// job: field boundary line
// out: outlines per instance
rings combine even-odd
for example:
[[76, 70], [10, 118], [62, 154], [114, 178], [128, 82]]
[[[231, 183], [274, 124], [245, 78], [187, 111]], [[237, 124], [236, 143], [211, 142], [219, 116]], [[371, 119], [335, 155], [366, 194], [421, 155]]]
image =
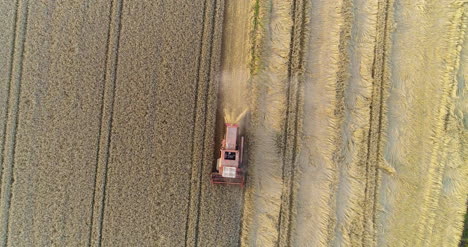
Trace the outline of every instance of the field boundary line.
[[295, 189], [296, 157], [298, 149], [298, 130], [302, 125], [298, 123], [302, 102], [301, 91], [303, 68], [303, 62], [305, 34], [306, 16], [306, 6], [307, 2], [303, 0], [294, 0], [292, 3], [292, 23], [289, 60], [288, 71], [288, 83], [287, 92], [288, 102], [286, 108], [286, 112], [283, 148], [283, 166], [282, 177], [283, 185], [281, 198], [280, 213], [278, 227], [278, 237], [277, 246], [291, 246], [291, 233], [294, 226], [293, 222]]
[[[16, 141], [20, 110], [19, 110], [21, 91], [21, 85], [24, 60], [24, 52], [26, 40], [29, 9], [29, 4], [28, 0], [24, 0], [16, 4], [15, 24], [14, 35], [14, 51], [12, 51], [11, 72], [9, 78], [9, 90], [7, 110], [8, 111], [4, 138], [5, 138], [3, 149], [2, 164], [1, 203], [1, 233], [0, 237], [2, 246], [8, 246], [8, 241], [10, 208], [11, 204], [12, 188], [14, 181], [13, 175], [15, 158], [16, 145], [17, 145]], [[21, 18], [18, 18], [18, 8], [21, 8]], [[11, 97], [13, 100], [9, 101]], [[7, 134], [9, 138], [6, 138]]]
[[96, 163], [94, 183], [94, 189], [92, 201], [92, 206], [89, 239], [88, 246], [101, 246], [102, 242], [102, 235], [104, 224], [104, 219], [105, 207], [107, 196], [106, 192], [108, 176], [108, 163], [110, 155], [110, 150], [112, 139], [113, 112], [114, 108], [118, 62], [118, 54], [120, 42], [120, 35], [122, 23], [122, 18], [123, 0], [115, 0], [110, 3], [109, 26], [107, 37], [107, 42], [105, 64], [105, 71], [103, 76], [103, 80], [101, 114], [100, 124], [98, 136], [98, 146], [96, 156]]

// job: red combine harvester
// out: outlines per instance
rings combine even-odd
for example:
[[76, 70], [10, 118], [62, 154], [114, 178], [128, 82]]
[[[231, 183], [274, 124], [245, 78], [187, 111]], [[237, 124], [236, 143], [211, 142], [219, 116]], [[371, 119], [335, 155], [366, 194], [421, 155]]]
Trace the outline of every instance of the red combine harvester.
[[220, 157], [217, 161], [216, 172], [212, 172], [211, 177], [211, 184], [232, 184], [239, 185], [243, 188], [245, 180], [244, 178], [243, 161], [243, 153], [244, 137], [240, 137], [240, 145], [237, 145], [238, 137], [238, 124], [226, 124], [226, 133], [220, 151]]

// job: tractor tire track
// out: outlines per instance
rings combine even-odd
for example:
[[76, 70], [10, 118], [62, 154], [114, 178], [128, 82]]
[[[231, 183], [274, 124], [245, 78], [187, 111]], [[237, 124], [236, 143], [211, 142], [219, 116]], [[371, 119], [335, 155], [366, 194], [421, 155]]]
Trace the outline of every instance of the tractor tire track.
[[89, 235], [88, 246], [101, 246], [104, 223], [104, 218], [106, 202], [108, 174], [108, 169], [110, 153], [110, 149], [112, 138], [112, 128], [114, 112], [114, 107], [116, 87], [118, 60], [118, 55], [119, 49], [122, 18], [123, 0], [111, 1], [109, 8], [107, 42], [105, 56], [105, 71], [103, 77], [103, 83], [101, 97], [101, 114], [98, 136], [98, 145], [96, 156], [96, 166], [94, 182], [94, 188], [91, 206], [91, 222], [89, 228]]
[[278, 246], [291, 246], [291, 232], [294, 225], [294, 211], [295, 191], [296, 156], [299, 151], [298, 146], [298, 129], [301, 126], [299, 122], [301, 114], [300, 107], [303, 104], [301, 94], [303, 90], [301, 89], [303, 82], [303, 59], [305, 38], [306, 12], [306, 7], [307, 1], [303, 0], [294, 0], [292, 4], [292, 20], [293, 24], [291, 34], [289, 61], [288, 70], [288, 82], [287, 93], [288, 97], [286, 109], [285, 125], [283, 147], [283, 167], [282, 178], [283, 184], [280, 208], [280, 216], [278, 228]]
[[[198, 212], [199, 196], [192, 197], [192, 192], [197, 192], [197, 196], [200, 192], [200, 189], [198, 184], [201, 183], [200, 178], [201, 170], [201, 166], [197, 165], [194, 165], [195, 161], [195, 145], [196, 133], [199, 133], [196, 131], [196, 126], [198, 126], [200, 116], [197, 111], [200, 103], [199, 96], [200, 79], [201, 67], [201, 63], [203, 51], [203, 41], [205, 34], [206, 10], [207, 0], [205, 0], [204, 3], [202, 16], [203, 16], [201, 36], [199, 42], [199, 55], [197, 63], [197, 71], [195, 91], [195, 102], [193, 110], [193, 118], [194, 126], [192, 135], [191, 139], [192, 139], [191, 151], [192, 157], [191, 163], [192, 167], [190, 175], [190, 189], [188, 193], [189, 201], [186, 219], [185, 236], [185, 246], [189, 246], [189, 233], [196, 230], [189, 229], [190, 224], [189, 224], [192, 220], [193, 215], [192, 211], [195, 211], [196, 219], [195, 224], [198, 225]], [[197, 206], [193, 206], [196, 202]], [[196, 231], [195, 233], [192, 235], [196, 235]], [[202, 139], [204, 137], [199, 137]]]
[[14, 36], [14, 44], [12, 53], [11, 70], [9, 77], [7, 112], [6, 114], [7, 118], [5, 129], [5, 140], [3, 143], [1, 162], [1, 176], [0, 215], [1, 224], [0, 237], [0, 242], [1, 246], [8, 246], [8, 241], [11, 199], [14, 180], [13, 174], [14, 174], [16, 143], [20, 110], [21, 85], [22, 81], [25, 45], [26, 41], [29, 7], [29, 2], [25, 0], [23, 1], [18, 1], [16, 6]]
[[336, 181], [330, 200], [330, 206], [335, 218], [328, 222], [327, 242], [333, 245], [341, 246], [370, 245], [363, 241], [362, 233], [366, 228], [366, 224], [362, 219], [365, 214], [364, 204], [373, 202], [365, 197], [365, 189], [370, 178], [370, 174], [366, 172], [366, 168], [368, 152], [369, 134], [371, 130], [371, 110], [375, 102], [371, 99], [375, 87], [373, 70], [376, 58], [378, 15], [378, 2], [362, 0], [343, 1], [341, 12], [344, 24], [338, 36], [339, 42], [339, 61], [337, 85], [334, 103], [334, 116], [336, 127], [334, 131], [335, 149], [329, 158], [337, 169], [331, 181]]
[[30, 1], [17, 7], [27, 7], [27, 34], [21, 71], [21, 93], [19, 97], [18, 115], [15, 144], [14, 166], [12, 180], [7, 241], [9, 245], [50, 245], [54, 243], [58, 245], [68, 245], [72, 242], [78, 245], [87, 245], [89, 231], [95, 162], [96, 142], [99, 125], [100, 96], [104, 63], [108, 5], [104, 3], [93, 3], [88, 6], [76, 2], [64, 3]]
[[[206, 71], [205, 79], [207, 83], [204, 92], [204, 117], [204, 124], [205, 128], [202, 139], [203, 143], [200, 162], [200, 168], [198, 176], [198, 184], [197, 203], [195, 231], [193, 239], [195, 241], [193, 246], [199, 246], [200, 238], [200, 223], [201, 207], [203, 195], [202, 185], [204, 180], [203, 181], [207, 164], [211, 164], [209, 157], [208, 159], [206, 150], [210, 149], [206, 147], [212, 147], [212, 143], [213, 137], [208, 133], [212, 133], [212, 128], [208, 128], [214, 124], [208, 116], [208, 111], [209, 103], [208, 103], [210, 88], [217, 88], [217, 80], [212, 80], [214, 75], [212, 73], [217, 71], [213, 71], [212, 64], [214, 59], [213, 54], [215, 43], [213, 43], [214, 37], [214, 32], [217, 20], [216, 20], [218, 9], [219, 0], [214, 0], [212, 3], [212, 9], [207, 16], [212, 16], [210, 24], [211, 26], [210, 31], [204, 43], [209, 45], [209, 50], [207, 56], [209, 58], [206, 62], [207, 64], [205, 69]], [[210, 120], [211, 124], [207, 124]]]
[[[193, 185], [191, 179], [197, 179], [196, 170], [203, 165], [200, 162], [203, 143], [203, 133], [207, 127], [203, 126], [206, 106], [202, 103], [209, 100], [202, 98], [207, 94], [205, 86], [209, 83], [206, 77], [207, 65], [211, 58], [209, 47], [209, 31], [211, 14], [207, 13], [213, 7], [203, 0], [174, 2], [156, 1], [125, 1], [122, 13], [122, 28], [120, 38], [118, 69], [116, 85], [114, 114], [110, 150], [102, 245], [155, 245], [159, 246], [174, 245], [185, 245], [188, 240], [194, 239], [190, 232], [186, 233], [187, 223], [187, 212], [191, 209], [196, 208], [196, 204], [198, 187]], [[198, 49], [201, 36], [205, 42], [202, 55]], [[188, 216], [191, 220], [196, 221], [196, 214]], [[194, 121], [194, 113], [201, 118]], [[196, 167], [192, 167], [191, 161], [196, 162]], [[190, 139], [195, 131], [195, 140]], [[193, 153], [191, 144], [195, 145]]]
[[[0, 195], [1, 193], [1, 188], [3, 173], [3, 156], [6, 139], [7, 125], [9, 116], [11, 84], [13, 73], [14, 62], [16, 49], [15, 48], [17, 35], [18, 15], [18, 0], [14, 2], [1, 2], [0, 8], [4, 10], [2, 13], [5, 18], [1, 25], [3, 31], [0, 37], [2, 43], [0, 49], [1, 58], [0, 67], [5, 69], [0, 71], [2, 75], [0, 87], [0, 104], [5, 107], [0, 107], [0, 125], [1, 123], [0, 136], [1, 141], [0, 144]], [[8, 38], [10, 41], [7, 46], [6, 42]], [[8, 34], [11, 37], [7, 37]], [[3, 78], [4, 74], [6, 78]]]
[[[204, 209], [202, 206], [204, 198], [204, 187], [207, 181], [206, 176], [209, 172], [213, 158], [212, 150], [214, 146], [214, 130], [216, 115], [216, 106], [218, 85], [217, 84], [219, 79], [218, 72], [220, 60], [220, 54], [224, 4], [224, 0], [208, 0], [204, 2], [203, 25], [203, 30], [200, 39], [200, 54], [197, 79], [196, 100], [196, 105], [194, 109], [194, 124], [195, 122], [193, 137], [192, 162], [191, 183], [189, 194], [189, 205], [188, 209], [185, 236], [185, 246], [196, 246], [205, 245], [205, 243], [199, 243], [205, 239], [200, 237], [200, 227], [212, 226], [210, 222], [206, 222], [202, 217]], [[223, 243], [221, 239], [219, 243]], [[216, 236], [209, 236], [213, 238]]]
[[362, 234], [362, 243], [366, 245], [376, 245], [376, 221], [375, 223], [376, 215], [377, 199], [379, 176], [379, 164], [383, 158], [381, 153], [383, 124], [384, 114], [384, 99], [387, 94], [386, 89], [388, 86], [388, 80], [386, 80], [386, 69], [387, 63], [386, 59], [389, 27], [389, 18], [390, 0], [383, 0], [378, 2], [377, 22], [374, 61], [372, 68], [372, 76], [374, 80], [371, 99], [369, 123], [369, 130], [367, 140], [366, 177], [365, 181], [363, 221], [364, 227]]

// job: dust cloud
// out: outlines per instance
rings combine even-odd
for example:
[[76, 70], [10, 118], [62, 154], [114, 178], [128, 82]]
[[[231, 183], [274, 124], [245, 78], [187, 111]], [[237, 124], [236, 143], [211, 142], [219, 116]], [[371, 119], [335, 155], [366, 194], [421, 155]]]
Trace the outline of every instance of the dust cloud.
[[224, 118], [225, 123], [239, 124], [248, 111], [248, 96], [247, 92], [246, 83], [242, 79], [243, 76], [235, 76], [238, 75], [242, 75], [248, 73], [245, 71], [236, 71], [232, 72], [222, 72], [222, 84], [220, 88], [219, 95], [221, 102], [221, 108]]

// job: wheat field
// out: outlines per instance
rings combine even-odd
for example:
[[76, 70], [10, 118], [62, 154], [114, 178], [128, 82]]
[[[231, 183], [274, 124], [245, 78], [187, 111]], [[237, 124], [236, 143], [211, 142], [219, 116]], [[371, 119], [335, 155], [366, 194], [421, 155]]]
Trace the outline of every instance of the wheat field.
[[[467, 130], [468, 2], [461, 0], [418, 1], [410, 0], [178, 0], [134, 1], [128, 0], [94, 1], [0, 0], [0, 246], [459, 246], [468, 196]], [[221, 142], [224, 122], [238, 122], [246, 141], [246, 187], [211, 185], [210, 178]]]

